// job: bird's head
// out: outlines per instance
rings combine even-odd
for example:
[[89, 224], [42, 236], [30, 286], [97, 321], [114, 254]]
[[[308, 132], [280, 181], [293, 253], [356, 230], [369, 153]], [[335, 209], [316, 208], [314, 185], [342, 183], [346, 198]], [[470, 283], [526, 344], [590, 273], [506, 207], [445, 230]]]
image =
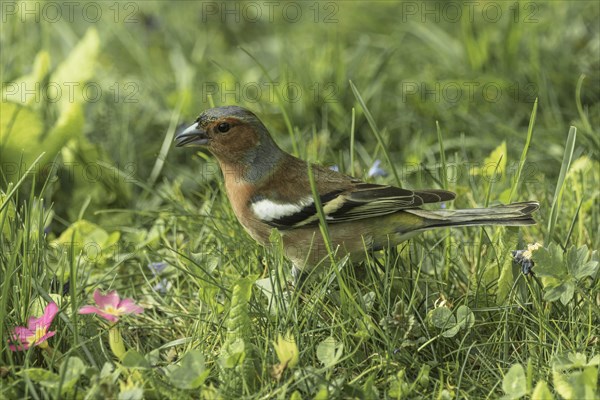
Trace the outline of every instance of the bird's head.
[[257, 117], [247, 109], [236, 106], [226, 106], [209, 109], [200, 114], [194, 123], [176, 135], [175, 139], [177, 147], [205, 147], [221, 161], [227, 163], [252, 162], [257, 154], [278, 149], [271, 138], [267, 129]]

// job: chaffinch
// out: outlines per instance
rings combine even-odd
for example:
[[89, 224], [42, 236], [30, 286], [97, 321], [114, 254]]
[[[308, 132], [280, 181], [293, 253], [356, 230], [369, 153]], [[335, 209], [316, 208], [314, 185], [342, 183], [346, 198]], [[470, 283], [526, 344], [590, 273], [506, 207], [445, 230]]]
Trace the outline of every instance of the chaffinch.
[[[329, 254], [319, 227], [319, 217], [308, 174], [308, 163], [281, 150], [273, 140], [264, 124], [250, 111], [236, 106], [214, 108], [204, 111], [191, 126], [176, 135], [176, 147], [200, 146], [209, 150], [216, 158], [224, 175], [226, 192], [238, 220], [251, 237], [264, 246], [268, 243], [272, 228], [280, 231], [285, 254], [294, 264], [294, 277], [300, 272], [307, 272], [326, 258]], [[376, 250], [405, 241], [416, 234], [432, 228], [480, 225], [528, 225], [535, 224], [531, 214], [539, 208], [538, 202], [530, 201], [486, 208], [451, 210], [426, 210], [419, 207], [425, 204], [454, 200], [454, 192], [439, 189], [411, 190], [391, 186], [368, 183], [322, 166], [310, 164], [328, 230], [330, 242], [337, 255], [349, 254], [354, 261], [364, 258], [367, 250]]]

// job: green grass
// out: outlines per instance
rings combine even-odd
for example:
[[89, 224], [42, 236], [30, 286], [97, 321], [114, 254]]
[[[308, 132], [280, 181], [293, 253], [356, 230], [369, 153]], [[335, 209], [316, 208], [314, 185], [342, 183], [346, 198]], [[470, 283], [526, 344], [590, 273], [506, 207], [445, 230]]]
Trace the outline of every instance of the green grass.
[[[453, 21], [445, 3], [340, 2], [304, 3], [298, 22], [280, 15], [285, 3], [277, 6], [272, 23], [267, 18], [267, 5], [259, 2], [264, 18], [253, 24], [244, 17], [248, 5], [239, 5], [240, 21], [214, 13], [220, 2], [133, 2], [100, 4], [103, 16], [94, 24], [83, 18], [81, 5], [52, 23], [48, 7], [38, 23], [19, 12], [20, 3], [3, 3], [0, 34], [3, 93], [0, 129], [0, 398], [456, 398], [541, 397], [547, 388], [553, 398], [597, 398], [600, 312], [598, 262], [600, 211], [598, 202], [600, 178], [599, 148], [600, 99], [598, 7], [597, 2], [500, 3], [504, 16], [495, 22], [481, 16], [483, 3], [476, 6], [473, 24], [465, 17]], [[263, 120], [282, 149], [376, 183], [398, 184], [408, 188], [446, 188], [459, 194], [449, 207], [462, 208], [513, 201], [539, 199], [538, 225], [529, 227], [438, 230], [378, 253], [357, 266], [343, 260], [322, 266], [305, 293], [291, 288], [290, 266], [274, 233], [270, 247], [257, 246], [237, 222], [226, 198], [218, 166], [209, 154], [174, 148], [170, 143], [178, 126], [191, 123], [201, 110], [228, 103], [250, 107]], [[96, 289], [115, 290], [145, 307], [144, 314], [122, 318], [116, 326], [129, 353], [118, 358], [102, 318], [77, 313]], [[15, 353], [8, 348], [9, 334], [53, 299], [60, 307], [48, 348]], [[535, 275], [523, 275], [510, 254], [537, 241], [545, 246], [534, 253]], [[103, 91], [92, 101], [92, 92], [48, 101], [54, 79], [65, 91], [69, 84]], [[367, 178], [367, 171], [378, 158], [388, 177]], [[14, 88], [39, 84], [39, 99]], [[438, 8], [439, 23], [432, 13], [422, 21], [424, 7]], [[166, 269], [155, 275], [148, 265], [163, 262]], [[279, 359], [277, 346], [288, 348], [289, 360]], [[296, 345], [278, 338], [289, 333]], [[135, 22], [124, 22], [131, 11]]]

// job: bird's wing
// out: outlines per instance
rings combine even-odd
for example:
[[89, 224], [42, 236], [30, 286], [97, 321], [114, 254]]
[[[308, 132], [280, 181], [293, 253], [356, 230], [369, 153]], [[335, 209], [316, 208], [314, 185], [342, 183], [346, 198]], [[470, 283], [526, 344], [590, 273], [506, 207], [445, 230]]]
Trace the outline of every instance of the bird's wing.
[[[451, 192], [437, 189], [415, 191], [389, 186], [359, 182], [349, 189], [340, 189], [321, 195], [320, 200], [326, 221], [330, 223], [338, 223], [382, 216], [406, 209], [415, 208], [427, 203], [434, 203], [443, 201], [454, 200], [455, 194]], [[318, 224], [318, 217], [316, 205], [311, 195], [295, 203], [278, 203], [265, 198], [256, 199], [251, 205], [254, 214], [262, 221], [276, 228], [283, 230], [301, 227], [314, 226]]]

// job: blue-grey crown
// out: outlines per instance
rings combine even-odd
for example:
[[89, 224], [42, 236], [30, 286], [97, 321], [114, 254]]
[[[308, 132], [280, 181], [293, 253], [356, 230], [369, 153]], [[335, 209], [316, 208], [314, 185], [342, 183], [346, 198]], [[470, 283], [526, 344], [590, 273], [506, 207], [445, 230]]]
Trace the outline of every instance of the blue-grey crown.
[[198, 122], [202, 124], [208, 123], [224, 117], [233, 117], [241, 119], [250, 123], [260, 122], [256, 115], [250, 111], [242, 107], [236, 106], [224, 106], [222, 107], [217, 107], [206, 110], [200, 114], [198, 118]]

